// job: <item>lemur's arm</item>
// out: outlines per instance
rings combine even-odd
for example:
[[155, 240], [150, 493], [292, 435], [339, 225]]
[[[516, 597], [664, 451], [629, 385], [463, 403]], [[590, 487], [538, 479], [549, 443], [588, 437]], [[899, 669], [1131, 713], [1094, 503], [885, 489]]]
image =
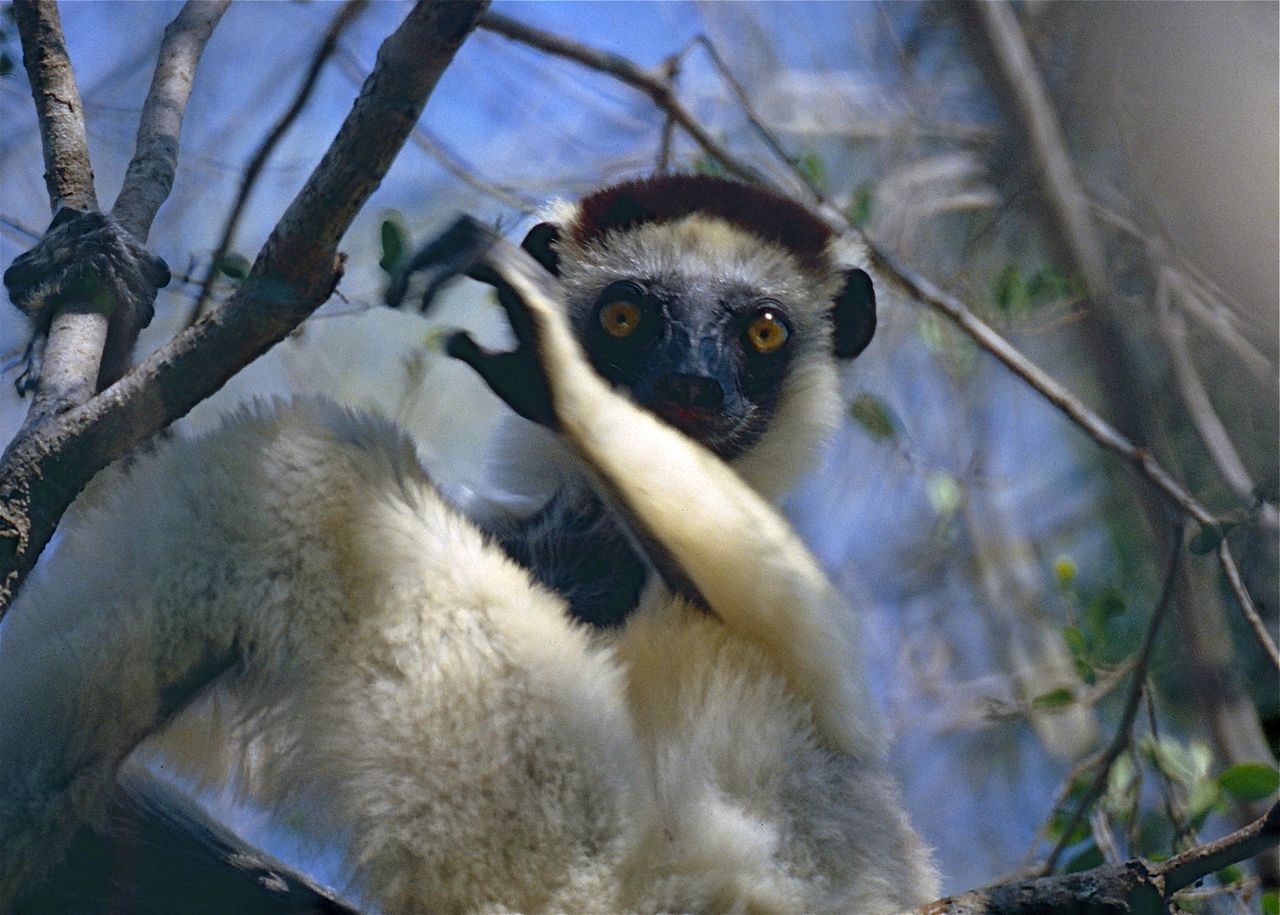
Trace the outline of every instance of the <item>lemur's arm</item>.
[[660, 569], [688, 579], [725, 624], [741, 632], [774, 657], [796, 691], [812, 703], [819, 730], [842, 751], [870, 760], [883, 753], [878, 719], [867, 696], [846, 603], [788, 523], [721, 459], [615, 392], [590, 366], [561, 311], [559, 285], [528, 256], [465, 218], [447, 234], [441, 256], [475, 258], [465, 267], [474, 278], [496, 285], [519, 344], [514, 352], [492, 354], [481, 349], [464, 333], [450, 339], [449, 353], [469, 363], [516, 412], [560, 431], [624, 513]]

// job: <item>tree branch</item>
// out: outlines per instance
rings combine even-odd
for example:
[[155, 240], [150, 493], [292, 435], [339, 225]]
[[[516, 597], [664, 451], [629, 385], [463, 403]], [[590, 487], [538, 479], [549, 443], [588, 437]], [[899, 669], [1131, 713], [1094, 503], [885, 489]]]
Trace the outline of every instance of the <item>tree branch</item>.
[[375, 68], [327, 152], [265, 243], [247, 280], [225, 306], [207, 315], [101, 394], [53, 421], [9, 452], [0, 466], [0, 607], [6, 608], [70, 502], [94, 473], [213, 393], [238, 370], [287, 335], [330, 294], [342, 270], [336, 246], [362, 205], [376, 188], [418, 118], [430, 92], [486, 5], [483, 1], [451, 3], [419, 2], [380, 48]]
[[64, 206], [84, 210], [97, 209], [97, 202], [84, 122], [84, 111], [63, 36], [57, 5], [51, 0], [16, 0], [12, 6], [23, 50], [23, 61], [29, 77], [40, 130], [46, 171], [44, 176], [53, 213]]
[[[84, 211], [96, 210], [98, 206], [84, 120], [84, 110], [63, 36], [58, 9], [53, 0], [15, 0], [13, 7], [40, 130], [45, 168], [45, 181], [53, 214], [66, 207]], [[53, 313], [36, 318], [28, 372], [38, 363], [39, 382], [24, 424], [24, 431], [88, 399], [94, 393], [108, 330], [109, 313], [89, 302], [69, 302], [60, 304]]]
[[112, 215], [140, 241], [145, 242], [156, 214], [171, 190], [177, 166], [182, 122], [198, 63], [210, 37], [229, 4], [229, 0], [189, 0], [166, 27], [156, 66], [140, 119], [134, 155], [126, 171], [121, 191], [112, 209]]
[[1139, 858], [1122, 864], [1107, 864], [1082, 872], [1003, 884], [936, 900], [902, 915], [1164, 915], [1175, 892], [1228, 865], [1248, 859], [1280, 843], [1280, 804], [1275, 804], [1264, 817], [1221, 839], [1203, 844], [1156, 865]]
[[305, 107], [318, 81], [320, 73], [337, 48], [338, 40], [347, 27], [368, 6], [368, 0], [347, 0], [331, 22], [314, 54], [302, 81], [292, 101], [257, 147], [243, 173], [236, 198], [224, 224], [223, 232], [201, 282], [199, 294], [191, 313], [191, 322], [200, 317], [206, 309], [221, 262], [229, 250], [244, 209], [267, 161], [276, 147]]

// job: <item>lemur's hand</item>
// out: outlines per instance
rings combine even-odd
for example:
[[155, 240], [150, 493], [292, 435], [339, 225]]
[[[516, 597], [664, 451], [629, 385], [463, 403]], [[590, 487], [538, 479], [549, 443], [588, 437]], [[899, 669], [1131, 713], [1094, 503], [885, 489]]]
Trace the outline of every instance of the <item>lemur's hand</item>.
[[518, 344], [512, 352], [492, 352], [480, 346], [465, 330], [451, 334], [445, 346], [448, 354], [470, 365], [500, 398], [522, 417], [554, 429], [557, 425], [542, 348], [548, 323], [562, 320], [553, 305], [560, 294], [555, 279], [529, 256], [468, 216], [463, 216], [428, 247], [429, 256], [419, 256], [419, 269], [442, 268], [450, 276], [462, 273], [493, 286], [512, 326]]

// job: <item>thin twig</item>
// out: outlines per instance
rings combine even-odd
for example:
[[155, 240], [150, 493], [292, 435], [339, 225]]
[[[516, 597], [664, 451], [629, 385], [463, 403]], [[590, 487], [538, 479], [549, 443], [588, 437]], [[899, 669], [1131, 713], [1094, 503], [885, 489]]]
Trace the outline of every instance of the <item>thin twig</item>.
[[[1155, 302], [1157, 327], [1166, 345], [1183, 403], [1205, 447], [1227, 486], [1246, 504], [1254, 499], [1255, 484], [1214, 407], [1187, 346], [1185, 319], [1181, 313], [1174, 310], [1171, 304], [1175, 291], [1182, 291], [1179, 276], [1173, 268], [1157, 267]], [[1273, 531], [1280, 527], [1280, 514], [1274, 506], [1262, 502], [1258, 507], [1257, 518], [1267, 528]]]
[[1130, 690], [1114, 738], [1097, 760], [1095, 776], [1079, 802], [1055, 846], [1043, 863], [1042, 873], [1048, 874], [1052, 871], [1069, 843], [1072, 835], [1092, 804], [1101, 794], [1106, 784], [1112, 765], [1129, 746], [1133, 726], [1144, 691], [1147, 673], [1158, 632], [1171, 604], [1184, 550], [1182, 524], [1174, 525], [1174, 535], [1164, 582], [1135, 664]]
[[733, 156], [723, 144], [716, 140], [676, 97], [669, 83], [618, 55], [598, 50], [530, 26], [500, 14], [488, 12], [482, 17], [479, 27], [552, 55], [575, 61], [589, 68], [612, 76], [649, 96], [658, 107], [665, 112], [698, 144], [735, 176], [752, 183], [768, 183], [763, 175], [753, 167]]
[[311, 62], [292, 101], [257, 147], [244, 170], [233, 206], [225, 221], [222, 234], [205, 271], [199, 293], [187, 324], [192, 323], [203, 314], [208, 304], [214, 282], [221, 264], [230, 247], [244, 209], [268, 159], [303, 110], [313, 91], [324, 66], [337, 47], [338, 40], [344, 30], [368, 6], [368, 0], [347, 0], [334, 17], [312, 57]]
[[1240, 571], [1224, 537], [1217, 548], [1220, 562], [1232, 589], [1239, 599], [1243, 616], [1273, 665], [1280, 669], [1280, 651], [1262, 619], [1250, 593], [1244, 583]]

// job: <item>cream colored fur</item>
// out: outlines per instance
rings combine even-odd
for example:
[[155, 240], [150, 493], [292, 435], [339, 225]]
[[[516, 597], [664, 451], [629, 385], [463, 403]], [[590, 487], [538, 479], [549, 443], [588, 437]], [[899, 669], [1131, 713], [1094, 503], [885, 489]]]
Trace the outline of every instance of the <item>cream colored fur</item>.
[[936, 896], [936, 880], [884, 768], [878, 719], [862, 683], [854, 620], [819, 566], [774, 508], [725, 464], [611, 391], [589, 368], [561, 314], [530, 292], [553, 400], [570, 447], [677, 560], [710, 604], [714, 617], [652, 587], [624, 629], [594, 634], [570, 621], [562, 605], [440, 499], [404, 438], [392, 426], [314, 401], [244, 411], [204, 439], [170, 444], [110, 480], [23, 589], [0, 638], [0, 911], [56, 858], [77, 823], [101, 816], [119, 761], [159, 725], [165, 693], [213, 660], [234, 663], [227, 674], [245, 721], [273, 735], [258, 777], [266, 801], [300, 816], [317, 839], [341, 838], [354, 882], [385, 913], [468, 911], [785, 911], [896, 912]]

